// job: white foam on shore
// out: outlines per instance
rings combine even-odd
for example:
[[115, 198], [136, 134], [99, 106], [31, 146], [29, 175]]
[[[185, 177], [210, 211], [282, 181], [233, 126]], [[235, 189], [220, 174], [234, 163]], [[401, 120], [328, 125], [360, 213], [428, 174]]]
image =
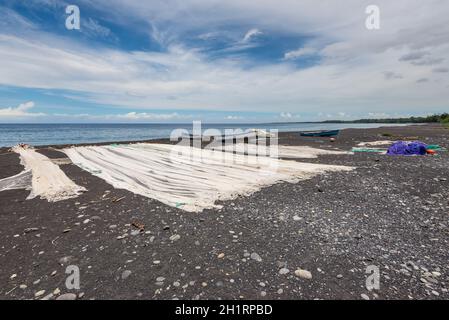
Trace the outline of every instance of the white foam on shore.
[[[37, 196], [50, 202], [54, 202], [76, 197], [86, 189], [77, 185], [65, 175], [63, 171], [47, 157], [35, 151], [33, 148], [17, 146], [11, 149], [20, 155], [21, 163], [26, 169], [18, 175], [1, 180], [0, 186], [4, 183], [9, 185], [9, 189], [13, 188], [16, 189], [20, 188], [32, 190], [26, 199], [33, 199]], [[29, 173], [31, 173], [31, 179], [29, 179]]]
[[[205, 148], [211, 150], [233, 152], [240, 154], [255, 155], [264, 156], [264, 155], [277, 158], [294, 159], [298, 158], [307, 159], [311, 159], [316, 158], [320, 155], [339, 155], [352, 154], [351, 152], [343, 151], [326, 150], [322, 149], [314, 148], [307, 146], [286, 146], [282, 145], [274, 146], [272, 150], [270, 146], [251, 144], [253, 143], [247, 143], [227, 144], [223, 145], [220, 143], [216, 145], [211, 144]], [[276, 152], [273, 151], [277, 148]]]
[[328, 171], [348, 171], [354, 169], [350, 167], [304, 163], [263, 157], [248, 156], [223, 152], [163, 144], [152, 144], [143, 143], [130, 145], [74, 147], [63, 150], [74, 164], [111, 184], [114, 188], [125, 189], [135, 194], [158, 200], [165, 204], [192, 212], [198, 212], [208, 208], [220, 208], [215, 203], [220, 200], [231, 200], [240, 195], [248, 195], [259, 190], [263, 187], [271, 185], [281, 181], [292, 182], [303, 180]]

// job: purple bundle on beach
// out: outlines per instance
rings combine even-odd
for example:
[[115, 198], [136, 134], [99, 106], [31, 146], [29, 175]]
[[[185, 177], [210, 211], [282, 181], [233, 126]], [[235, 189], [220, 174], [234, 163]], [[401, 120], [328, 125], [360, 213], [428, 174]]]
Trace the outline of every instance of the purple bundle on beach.
[[424, 143], [419, 141], [407, 142], [401, 141], [397, 141], [390, 146], [387, 152], [388, 155], [425, 155], [427, 151], [427, 145]]

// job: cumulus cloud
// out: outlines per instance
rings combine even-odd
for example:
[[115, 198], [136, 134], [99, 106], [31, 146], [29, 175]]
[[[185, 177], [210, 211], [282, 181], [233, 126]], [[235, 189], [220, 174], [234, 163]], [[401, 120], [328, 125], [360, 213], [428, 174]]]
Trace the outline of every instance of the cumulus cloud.
[[112, 117], [121, 118], [135, 120], [141, 119], [152, 120], [165, 120], [182, 119], [186, 119], [191, 117], [189, 116], [181, 115], [175, 112], [173, 113], [164, 114], [158, 113], [152, 113], [140, 112], [142, 113], [134, 112], [129, 112], [129, 113], [122, 115], [117, 115]]
[[295, 119], [302, 117], [298, 114], [293, 114], [289, 112], [281, 112], [279, 116], [281, 117], [279, 118], [286, 119], [293, 119], [297, 118]]
[[41, 113], [32, 113], [28, 111], [33, 108], [35, 105], [33, 101], [29, 101], [21, 104], [16, 107], [11, 107], [0, 109], [0, 119], [4, 118], [8, 118], [15, 117], [13, 118], [32, 117], [42, 116], [45, 114]]
[[238, 120], [243, 119], [241, 116], [229, 115], [224, 118], [227, 120]]
[[[122, 25], [129, 21], [142, 23], [142, 28], [148, 28], [149, 35], [166, 45], [162, 51], [129, 51], [110, 47], [90, 46], [43, 32], [17, 35], [0, 29], [0, 85], [25, 88], [63, 90], [77, 96], [78, 101], [124, 107], [142, 114], [151, 109], [225, 110], [230, 113], [240, 111], [278, 112], [282, 110], [293, 115], [309, 110], [322, 110], [324, 114], [335, 114], [337, 109], [350, 114], [362, 108], [383, 112], [395, 107], [400, 113], [404, 110], [421, 110], [423, 105], [436, 109], [446, 107], [449, 100], [448, 83], [435, 71], [449, 68], [446, 56], [449, 49], [449, 5], [438, 0], [377, 1], [381, 10], [382, 28], [374, 32], [364, 29], [366, 1], [348, 0], [343, 4], [328, 0], [319, 7], [314, 0], [288, 0], [281, 6], [275, 1], [242, 2], [238, 0], [215, 2], [192, 0], [185, 0], [182, 5], [169, 1], [141, 1], [97, 0], [94, 5]], [[239, 26], [234, 44], [241, 42], [236, 50], [251, 48], [261, 31], [269, 38], [281, 34], [296, 36], [302, 32], [308, 36], [307, 47], [297, 49], [302, 43], [293, 44], [270, 63], [259, 65], [254, 57], [241, 55], [211, 57], [204, 50], [184, 41], [186, 35], [202, 35], [205, 40], [217, 35], [216, 30], [235, 30], [235, 26]], [[320, 53], [320, 63], [305, 69], [298, 69], [289, 60]], [[414, 79], [428, 78], [432, 85], [417, 86]], [[415, 8], [419, 8], [420, 20], [413, 13]], [[403, 77], [402, 81], [384, 81]], [[248, 69], [246, 59], [253, 64]], [[11, 13], [8, 19], [15, 19]]]

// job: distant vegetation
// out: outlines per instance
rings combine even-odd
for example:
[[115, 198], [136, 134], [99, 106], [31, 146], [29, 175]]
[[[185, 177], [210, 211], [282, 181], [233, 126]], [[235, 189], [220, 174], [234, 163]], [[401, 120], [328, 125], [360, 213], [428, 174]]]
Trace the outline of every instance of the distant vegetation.
[[395, 118], [377, 119], [363, 119], [347, 121], [339, 120], [333, 120], [323, 121], [323, 123], [438, 123], [449, 124], [449, 113], [442, 113], [444, 114], [439, 114], [422, 117]]

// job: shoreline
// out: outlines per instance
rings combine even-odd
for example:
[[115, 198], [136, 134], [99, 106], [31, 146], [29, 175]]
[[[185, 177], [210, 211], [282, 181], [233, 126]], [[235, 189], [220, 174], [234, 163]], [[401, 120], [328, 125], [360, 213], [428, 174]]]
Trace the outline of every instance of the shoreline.
[[[37, 148], [47, 148], [62, 149], [70, 147], [87, 146], [102, 146], [114, 144], [124, 144], [147, 143], [166, 143], [173, 144], [177, 141], [170, 141], [170, 138], [150, 138], [152, 139], [134, 140], [112, 141], [76, 143], [74, 144], [52, 144], [36, 145], [32, 145], [32, 147]], [[390, 125], [373, 128], [350, 128], [340, 129], [340, 132], [344, 132], [346, 130], [362, 130], [381, 129], [385, 129], [407, 127], [423, 126], [434, 127], [441, 127], [441, 124], [399, 124], [395, 126]], [[279, 133], [279, 138], [292, 135], [299, 135], [300, 131], [283, 131]], [[0, 147], [0, 152], [4, 152], [10, 149], [12, 146], [8, 147]]]
[[[352, 166], [357, 169], [347, 172], [331, 172], [293, 183], [282, 182], [267, 186], [248, 196], [239, 196], [232, 200], [216, 202], [223, 208], [206, 209], [200, 213], [187, 212], [113, 186], [72, 164], [60, 164], [61, 169], [71, 180], [88, 191], [75, 198], [53, 203], [38, 198], [26, 200], [28, 192], [24, 190], [0, 191], [0, 240], [4, 249], [0, 253], [0, 299], [54, 299], [62, 293], [75, 293], [77, 299], [342, 299], [361, 299], [363, 294], [372, 299], [449, 299], [448, 226], [447, 219], [449, 191], [449, 152], [439, 152], [436, 156], [398, 157], [366, 153], [319, 156], [315, 159], [297, 159], [307, 163]], [[425, 142], [449, 147], [449, 130], [441, 126], [427, 125], [342, 130], [334, 143], [328, 139], [301, 137], [296, 133], [288, 132], [280, 136], [279, 144], [291, 146], [306, 146], [327, 149], [348, 150], [360, 142], [415, 137]], [[18, 154], [5, 152], [0, 158], [0, 179], [23, 171]], [[78, 265], [81, 276], [81, 290], [70, 290], [65, 287], [67, 265]], [[373, 265], [380, 268], [380, 290], [369, 291], [365, 289], [366, 268]], [[59, 159], [66, 156], [52, 146], [35, 150], [51, 159]], [[312, 273], [312, 279], [303, 279], [294, 274], [298, 268]], [[381, 137], [384, 132], [394, 137]], [[141, 232], [134, 224], [144, 228]], [[43, 289], [45, 294], [36, 296]]]

